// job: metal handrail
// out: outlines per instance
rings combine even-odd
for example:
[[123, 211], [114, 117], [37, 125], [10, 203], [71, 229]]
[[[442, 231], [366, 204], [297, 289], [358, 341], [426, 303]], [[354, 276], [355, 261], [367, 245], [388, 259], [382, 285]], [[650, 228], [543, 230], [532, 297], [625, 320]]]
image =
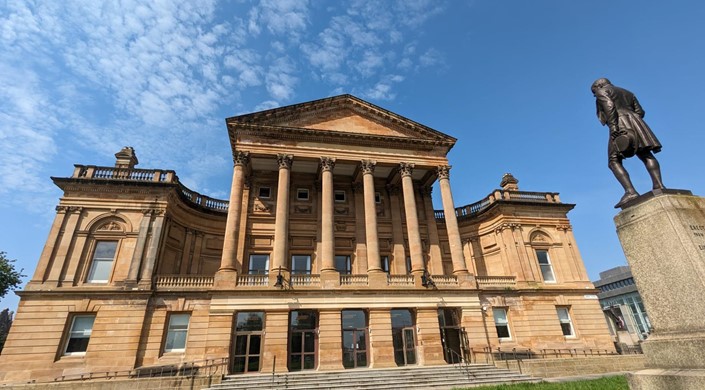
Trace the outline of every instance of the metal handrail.
[[[469, 381], [473, 381], [471, 380], [477, 377], [471, 372], [470, 367], [470, 363], [461, 355], [455, 351], [449, 348], [446, 348], [446, 352], [450, 353], [451, 359], [453, 366], [465, 372], [465, 373]], [[457, 362], [455, 361], [457, 356]]]

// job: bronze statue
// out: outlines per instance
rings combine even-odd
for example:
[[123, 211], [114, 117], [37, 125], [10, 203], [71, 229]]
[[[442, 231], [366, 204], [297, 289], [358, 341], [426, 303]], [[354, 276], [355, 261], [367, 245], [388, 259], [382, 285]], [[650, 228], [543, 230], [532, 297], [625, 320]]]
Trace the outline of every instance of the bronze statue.
[[658, 153], [662, 147], [655, 135], [643, 119], [645, 113], [634, 94], [627, 90], [614, 86], [607, 78], [600, 78], [593, 83], [591, 89], [596, 98], [597, 116], [601, 123], [609, 126], [610, 132], [608, 143], [608, 166], [624, 189], [625, 193], [614, 208], [619, 208], [639, 196], [634, 188], [628, 173], [622, 165], [623, 159], [636, 155], [644, 164], [652, 180], [654, 190], [665, 188], [661, 178], [660, 166], [653, 153]]

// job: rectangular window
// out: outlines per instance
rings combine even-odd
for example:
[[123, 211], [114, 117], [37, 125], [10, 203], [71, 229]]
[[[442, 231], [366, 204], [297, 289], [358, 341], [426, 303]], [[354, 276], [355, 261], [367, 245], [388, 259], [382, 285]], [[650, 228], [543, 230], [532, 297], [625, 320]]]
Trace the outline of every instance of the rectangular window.
[[65, 347], [63, 354], [68, 356], [75, 355], [84, 355], [86, 351], [92, 331], [93, 323], [94, 325], [95, 315], [77, 315], [72, 318], [71, 326], [69, 330]]
[[297, 191], [297, 200], [304, 201], [308, 201], [309, 199], [309, 190], [306, 188], [298, 188]]
[[87, 278], [87, 282], [92, 283], [107, 283], [109, 280], [113, 262], [116, 252], [118, 241], [97, 241], [95, 249], [91, 263], [91, 267]]
[[164, 347], [164, 352], [181, 352], [185, 350], [188, 328], [190, 317], [190, 313], [179, 313], [177, 314], [170, 314], [168, 322], [167, 334]]
[[375, 203], [377, 204], [381, 204], [382, 200], [381, 194], [379, 192], [375, 192], [374, 197], [375, 195]]
[[346, 200], [346, 195], [345, 191], [341, 190], [337, 190], [335, 191], [334, 192], [334, 198], [335, 202], [345, 202]]
[[556, 307], [559, 320], [563, 335], [567, 337], [574, 337], [575, 335], [571, 318], [569, 313], [569, 309], [565, 307]]
[[501, 339], [510, 339], [511, 337], [507, 315], [507, 308], [501, 308], [493, 307], [493, 312], [494, 320], [498, 338]]
[[263, 254], [251, 254], [249, 260], [249, 265], [248, 274], [254, 275], [255, 274], [265, 275], [268, 274], [269, 268], [269, 255]]
[[536, 250], [536, 254], [538, 259], [538, 261], [544, 282], [555, 283], [556, 281], [550, 260], [549, 256], [548, 251], [544, 250]]
[[292, 255], [291, 274], [311, 274], [311, 255]]
[[391, 272], [390, 271], [389, 262], [389, 256], [381, 256], [381, 266], [383, 271], [387, 273]]
[[266, 199], [270, 198], [271, 194], [271, 190], [270, 187], [259, 187], [258, 193], [258, 197], [261, 198]]
[[346, 256], [336, 255], [335, 258], [335, 267], [337, 271], [341, 274], [350, 274], [351, 272], [351, 265], [350, 256]]

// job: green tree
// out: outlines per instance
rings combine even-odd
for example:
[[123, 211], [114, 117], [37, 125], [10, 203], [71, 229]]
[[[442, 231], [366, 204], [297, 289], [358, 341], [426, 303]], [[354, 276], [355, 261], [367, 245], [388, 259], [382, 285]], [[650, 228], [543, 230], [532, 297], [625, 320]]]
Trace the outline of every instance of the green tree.
[[17, 288], [22, 282], [21, 278], [25, 276], [20, 273], [24, 270], [16, 271], [13, 264], [16, 260], [7, 258], [6, 253], [1, 251], [0, 252], [0, 299], [2, 299], [9, 291]]
[[10, 312], [9, 309], [5, 309], [0, 312], [0, 353], [4, 346], [10, 328], [12, 324], [13, 312]]

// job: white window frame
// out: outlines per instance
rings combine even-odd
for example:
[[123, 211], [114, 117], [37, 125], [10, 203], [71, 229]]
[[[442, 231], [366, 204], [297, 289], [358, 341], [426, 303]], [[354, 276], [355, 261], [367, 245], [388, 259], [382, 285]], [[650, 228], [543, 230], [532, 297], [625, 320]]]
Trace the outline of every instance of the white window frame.
[[[535, 251], [537, 259], [537, 262], [539, 266], [542, 277], [543, 283], [557, 283], [557, 281], [550, 257], [548, 249], [536, 249]], [[541, 252], [545, 253], [546, 263], [542, 263], [539, 254]], [[543, 270], [549, 270], [552, 280], [546, 280], [546, 274]]]
[[[188, 338], [188, 331], [190, 327], [190, 323], [191, 313], [183, 312], [173, 312], [168, 314], [168, 318], [163, 348], [164, 353], [176, 353], [185, 352]], [[175, 332], [184, 333], [183, 340], [183, 348], [168, 348], [169, 339], [172, 334], [177, 334]], [[186, 328], [176, 327], [177, 325], [172, 326], [172, 322], [174, 318], [182, 317], [187, 316]]]
[[[297, 188], [297, 200], [302, 201], [307, 201], [310, 199], [309, 190], [308, 188]], [[305, 192], [305, 197], [300, 196], [303, 194], [304, 194]]]
[[380, 262], [382, 270], [388, 274], [390, 273], [390, 260], [388, 255], [384, 255], [380, 257]]
[[[258, 194], [258, 198], [263, 199], [270, 199], [271, 197], [271, 187], [269, 186], [259, 186], [257, 194]], [[268, 190], [269, 194], [267, 196], [263, 196], [262, 194], [262, 190], [264, 189]]]
[[[342, 203], [346, 202], [347, 198], [346, 197], [346, 191], [342, 190], [335, 190], [334, 193], [334, 202], [341, 203]], [[338, 195], [342, 195], [342, 199], [337, 199]]]
[[[269, 267], [270, 255], [268, 254], [254, 253], [255, 254], [250, 254], [249, 258], [248, 269], [248, 274], [251, 275], [267, 275], [269, 272]], [[252, 272], [255, 270], [252, 268], [253, 262], [253, 257], [255, 257], [256, 256], [266, 256], [264, 272]]]
[[[73, 315], [71, 319], [71, 324], [68, 329], [65, 342], [63, 347], [62, 356], [84, 356], [86, 353], [92, 332], [92, 329], [95, 323], [96, 314], [79, 314], [77, 315]], [[87, 338], [86, 350], [82, 351], [68, 352], [69, 344], [73, 338]], [[92, 318], [93, 322], [91, 324], [90, 329], [84, 329], [80, 335], [74, 328], [76, 325], [76, 320], [81, 318]], [[87, 336], [88, 337], [73, 337], [76, 336]]]
[[[311, 260], [312, 256], [311, 255], [299, 254], [295, 254], [291, 256], [291, 274], [294, 275], [310, 275], [312, 270], [311, 269], [312, 263], [311, 265]], [[307, 262], [307, 268], [304, 272], [300, 272], [303, 270], [295, 270], [294, 267], [294, 259], [298, 257], [305, 257]]]
[[[509, 322], [508, 315], [508, 307], [492, 307], [494, 321], [495, 323], [495, 328], [501, 326], [505, 326], [507, 331], [508, 337], [501, 337], [497, 331], [497, 336], [499, 340], [512, 340], [512, 335]], [[502, 311], [504, 317], [503, 320], [496, 315]]]
[[[569, 338], [575, 338], [576, 336], [575, 328], [572, 319], [570, 315], [570, 307], [562, 307], [558, 306], [560, 307], [556, 307], [557, 314], [559, 321], [560, 326], [561, 324], [561, 330], [564, 337]], [[566, 335], [563, 329], [563, 324], [568, 324], [571, 333], [568, 335]], [[565, 318], [561, 318], [561, 311], [565, 312]]]
[[[120, 243], [120, 240], [96, 239], [94, 242], [94, 246], [89, 269], [86, 279], [86, 283], [108, 283], [110, 280], [114, 263], [117, 256]], [[103, 243], [114, 243], [115, 247], [112, 258], [98, 258], [97, 255], [99, 246]], [[95, 279], [93, 275], [97, 268], [99, 263], [109, 267], [106, 278], [104, 279]], [[109, 265], [105, 264], [109, 263]]]

